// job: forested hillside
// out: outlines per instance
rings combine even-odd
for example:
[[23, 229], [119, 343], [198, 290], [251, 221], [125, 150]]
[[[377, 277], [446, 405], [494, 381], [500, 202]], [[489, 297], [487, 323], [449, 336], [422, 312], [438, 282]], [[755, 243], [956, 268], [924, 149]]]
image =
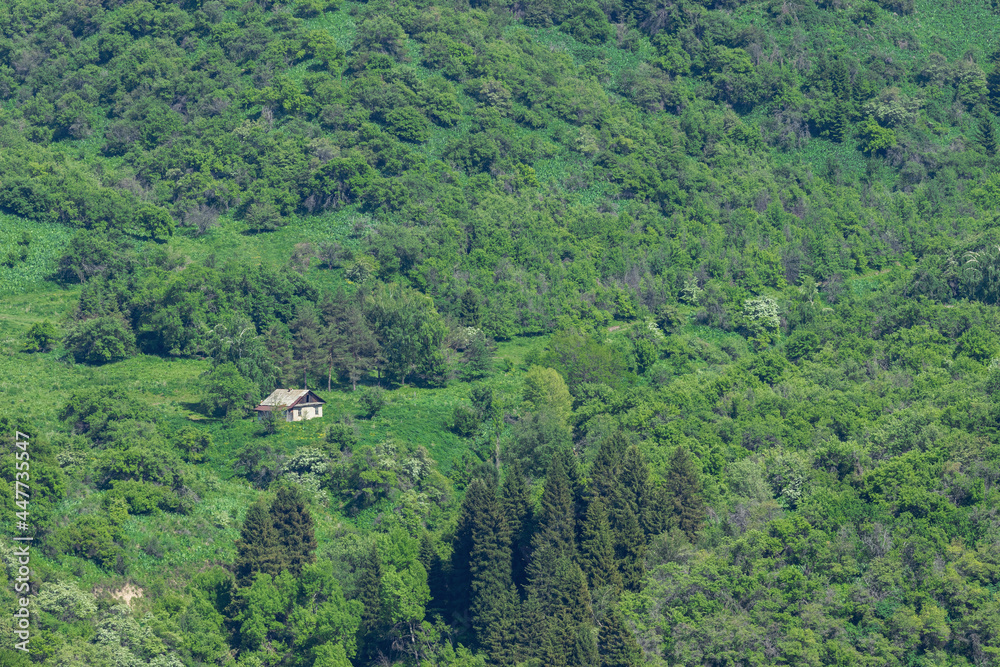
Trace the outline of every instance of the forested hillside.
[[[0, 493], [2, 532], [15, 536], [15, 431], [30, 434], [31, 653], [13, 652], [15, 618], [0, 613], [2, 664], [120, 667], [349, 667], [353, 665], [573, 667], [829, 665], [963, 667], [1000, 665], [1000, 4], [995, 0], [479, 0], [292, 0], [9, 0], [0, 4]], [[252, 410], [275, 389], [307, 386], [326, 400], [323, 418], [291, 423]], [[16, 609], [17, 543], [2, 540], [0, 606]]]

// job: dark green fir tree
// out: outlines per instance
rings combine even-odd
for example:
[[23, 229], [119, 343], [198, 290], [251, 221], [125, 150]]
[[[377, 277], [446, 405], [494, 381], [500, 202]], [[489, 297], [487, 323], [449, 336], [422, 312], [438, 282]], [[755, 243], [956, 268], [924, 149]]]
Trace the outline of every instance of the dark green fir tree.
[[627, 590], [638, 591], [645, 573], [646, 540], [636, 515], [628, 504], [612, 507], [611, 519], [612, 529], [614, 534], [616, 558], [622, 579], [622, 584]]
[[1000, 137], [997, 129], [996, 124], [992, 118], [987, 118], [982, 121], [982, 128], [981, 132], [982, 138], [982, 144], [988, 156], [995, 157], [1000, 149]]
[[669, 461], [665, 487], [671, 506], [674, 523], [692, 540], [704, 521], [704, 503], [700, 478], [697, 466], [689, 450], [682, 446], [675, 449]]
[[259, 572], [276, 576], [281, 572], [284, 562], [280, 544], [273, 520], [266, 505], [262, 501], [258, 501], [248, 509], [241, 531], [240, 539], [236, 542], [237, 555], [234, 571], [237, 583], [241, 587], [251, 586], [255, 575]]
[[508, 470], [501, 487], [501, 501], [510, 537], [512, 557], [511, 569], [513, 582], [521, 589], [526, 585], [526, 570], [531, 551], [530, 540], [532, 525], [531, 499], [530, 490], [521, 465], [515, 462]]
[[304, 565], [314, 562], [316, 545], [313, 520], [299, 491], [291, 487], [283, 487], [278, 490], [277, 496], [271, 506], [270, 512], [281, 549], [284, 565], [293, 575], [298, 576]]
[[566, 473], [562, 456], [558, 454], [553, 456], [549, 465], [538, 512], [536, 530], [532, 540], [533, 548], [537, 550], [543, 544], [552, 545], [561, 555], [572, 556], [575, 551], [575, 533], [576, 529], [575, 506], [570, 481]]
[[598, 496], [609, 502], [616, 490], [619, 471], [622, 454], [627, 447], [627, 442], [623, 433], [619, 431], [610, 436], [602, 441], [590, 470], [590, 490], [592, 495]]
[[582, 533], [579, 558], [580, 566], [586, 575], [591, 589], [610, 585], [616, 592], [622, 590], [622, 581], [615, 557], [614, 541], [605, 505], [601, 498], [595, 498], [589, 505]]
[[376, 655], [381, 638], [381, 630], [383, 614], [382, 593], [383, 567], [381, 556], [376, 546], [373, 542], [367, 556], [360, 571], [358, 581], [358, 599], [363, 606], [358, 632], [359, 658], [370, 658]]
[[601, 667], [640, 667], [643, 663], [642, 652], [620, 611], [613, 605], [608, 611], [600, 626], [598, 640]]

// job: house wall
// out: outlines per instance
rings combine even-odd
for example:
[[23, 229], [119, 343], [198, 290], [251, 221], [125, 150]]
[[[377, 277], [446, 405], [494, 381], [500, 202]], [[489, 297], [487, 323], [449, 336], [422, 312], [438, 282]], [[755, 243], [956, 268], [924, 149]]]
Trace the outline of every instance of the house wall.
[[310, 407], [293, 408], [286, 411], [286, 421], [291, 422], [295, 422], [322, 417], [322, 406]]

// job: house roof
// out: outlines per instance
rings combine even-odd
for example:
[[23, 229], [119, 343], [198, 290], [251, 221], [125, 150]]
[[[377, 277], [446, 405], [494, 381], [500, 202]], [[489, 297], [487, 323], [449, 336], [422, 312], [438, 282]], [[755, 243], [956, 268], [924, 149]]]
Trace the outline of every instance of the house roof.
[[301, 403], [326, 403], [322, 399], [310, 390], [306, 389], [276, 389], [257, 406], [256, 410], [261, 411], [270, 411], [276, 408], [287, 409], [295, 406]]

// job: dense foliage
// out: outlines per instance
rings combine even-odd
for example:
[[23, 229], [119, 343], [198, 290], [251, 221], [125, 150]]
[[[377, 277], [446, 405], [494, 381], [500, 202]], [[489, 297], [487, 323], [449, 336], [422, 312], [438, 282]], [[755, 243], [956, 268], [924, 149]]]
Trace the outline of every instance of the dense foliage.
[[[851, 665], [987, 666], [1000, 662], [1000, 237], [997, 233], [1000, 66], [996, 2], [973, 0], [946, 9], [931, 1], [495, 0], [485, 2], [290, 0], [13, 0], [0, 10], [0, 278], [30, 301], [0, 308], [0, 367], [41, 378], [32, 393], [4, 379], [3, 517], [13, 517], [13, 430], [31, 432], [34, 628], [30, 661], [57, 665], [422, 666]], [[274, 387], [314, 387], [328, 402], [324, 419], [301, 423], [247, 415]], [[12, 605], [13, 550], [3, 545], [2, 604]]]

